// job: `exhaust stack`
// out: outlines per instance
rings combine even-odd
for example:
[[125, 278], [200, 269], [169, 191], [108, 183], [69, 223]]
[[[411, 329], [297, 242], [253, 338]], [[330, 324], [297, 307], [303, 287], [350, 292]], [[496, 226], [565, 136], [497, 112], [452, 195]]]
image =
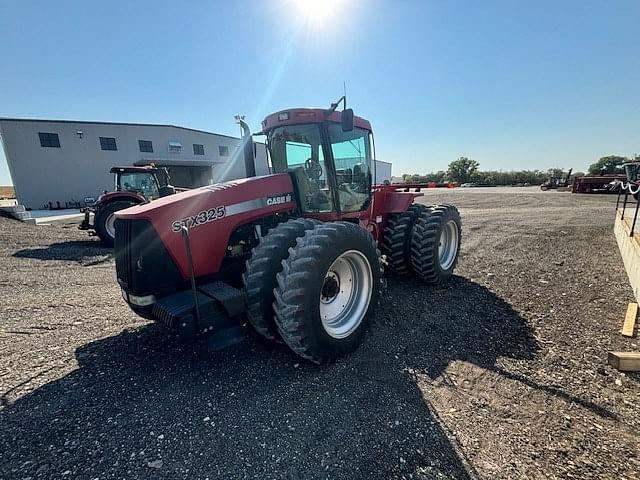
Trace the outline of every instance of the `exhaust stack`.
[[255, 163], [254, 146], [250, 129], [244, 119], [244, 115], [236, 115], [235, 119], [242, 129], [242, 145], [244, 161], [245, 165], [246, 177], [255, 177], [256, 175]]

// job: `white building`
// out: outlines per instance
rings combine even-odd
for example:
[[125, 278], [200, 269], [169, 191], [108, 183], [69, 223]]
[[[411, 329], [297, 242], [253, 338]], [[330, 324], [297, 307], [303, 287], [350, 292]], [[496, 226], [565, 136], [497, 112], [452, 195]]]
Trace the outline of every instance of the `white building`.
[[[76, 207], [83, 205], [85, 198], [98, 196], [102, 191], [114, 189], [110, 168], [117, 165], [140, 165], [152, 163], [168, 168], [173, 186], [189, 188], [246, 176], [240, 138], [171, 125], [18, 119], [0, 118], [0, 133], [9, 170], [19, 203], [31, 209]], [[263, 175], [268, 173], [266, 153], [263, 144], [256, 144], [256, 174]]]
[[[9, 170], [19, 203], [30, 209], [57, 208], [71, 208], [83, 206], [85, 198], [97, 198], [101, 192], [113, 190], [113, 179], [109, 171], [113, 166], [154, 164], [168, 168], [172, 186], [190, 188], [212, 183], [246, 177], [240, 138], [171, 125], [0, 118], [0, 134]], [[269, 174], [265, 144], [255, 143], [256, 175]], [[376, 184], [391, 179], [391, 163], [376, 160]]]
[[380, 184], [386, 181], [391, 181], [392, 175], [392, 165], [391, 163], [379, 160], [375, 160], [375, 182]]

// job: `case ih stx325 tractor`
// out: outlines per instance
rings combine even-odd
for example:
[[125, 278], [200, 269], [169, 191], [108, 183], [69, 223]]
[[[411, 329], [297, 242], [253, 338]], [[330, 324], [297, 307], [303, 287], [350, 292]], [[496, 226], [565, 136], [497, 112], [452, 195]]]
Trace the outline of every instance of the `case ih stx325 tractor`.
[[[93, 205], [82, 210], [85, 217], [79, 228], [83, 230], [93, 230], [105, 246], [112, 248], [115, 236], [115, 212], [139, 204], [145, 203], [160, 197], [174, 194], [176, 189], [168, 184], [169, 179], [167, 171], [163, 168], [158, 168], [152, 165], [145, 166], [119, 166], [111, 168], [110, 173], [114, 174], [115, 184], [115, 190], [111, 192], [104, 192]], [[91, 212], [94, 217], [94, 223], [89, 222]]]
[[[128, 305], [141, 316], [159, 321], [185, 335], [215, 332], [230, 325], [229, 319], [243, 314], [259, 334], [269, 339], [282, 339], [294, 352], [315, 363], [327, 362], [355, 349], [361, 341], [371, 319], [381, 284], [383, 266], [400, 275], [413, 275], [423, 283], [434, 284], [448, 279], [456, 265], [461, 237], [460, 217], [455, 207], [447, 205], [427, 206], [412, 202], [420, 193], [399, 191], [394, 185], [372, 185], [373, 141], [370, 122], [354, 116], [351, 109], [336, 112], [337, 102], [329, 109], [291, 109], [270, 115], [262, 122], [273, 173], [199, 188], [117, 212], [115, 250], [118, 281]], [[245, 137], [245, 161], [250, 176], [253, 163], [253, 150], [249, 134]], [[241, 119], [246, 134], [249, 129]]]

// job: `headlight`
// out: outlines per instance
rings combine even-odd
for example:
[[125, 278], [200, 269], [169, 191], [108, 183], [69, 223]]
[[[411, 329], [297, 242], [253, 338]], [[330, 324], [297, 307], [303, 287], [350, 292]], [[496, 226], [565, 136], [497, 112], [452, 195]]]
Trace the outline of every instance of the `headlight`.
[[143, 307], [151, 305], [155, 303], [155, 299], [154, 295], [139, 296], [127, 293], [122, 289], [122, 296], [127, 302], [137, 306]]

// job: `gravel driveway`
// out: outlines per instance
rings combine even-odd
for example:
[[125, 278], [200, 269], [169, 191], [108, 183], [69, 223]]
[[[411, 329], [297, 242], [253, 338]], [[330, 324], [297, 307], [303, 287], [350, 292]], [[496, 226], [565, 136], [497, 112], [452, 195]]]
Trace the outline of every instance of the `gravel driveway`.
[[264, 344], [251, 338], [224, 351], [210, 353], [201, 345], [184, 345], [131, 313], [122, 300], [115, 281], [112, 254], [72, 225], [30, 226], [0, 217], [0, 479], [41, 478], [61, 479], [128, 478], [391, 479], [640, 478], [640, 376], [620, 373], [606, 366], [606, 351], [638, 349], [638, 340], [618, 335], [627, 305], [633, 299], [612, 232], [615, 197], [503, 188], [429, 192], [421, 201], [457, 203], [463, 216], [463, 251], [456, 278], [439, 288], [424, 287], [410, 280], [391, 278], [366, 341], [354, 355], [322, 368], [304, 362], [283, 347]]

